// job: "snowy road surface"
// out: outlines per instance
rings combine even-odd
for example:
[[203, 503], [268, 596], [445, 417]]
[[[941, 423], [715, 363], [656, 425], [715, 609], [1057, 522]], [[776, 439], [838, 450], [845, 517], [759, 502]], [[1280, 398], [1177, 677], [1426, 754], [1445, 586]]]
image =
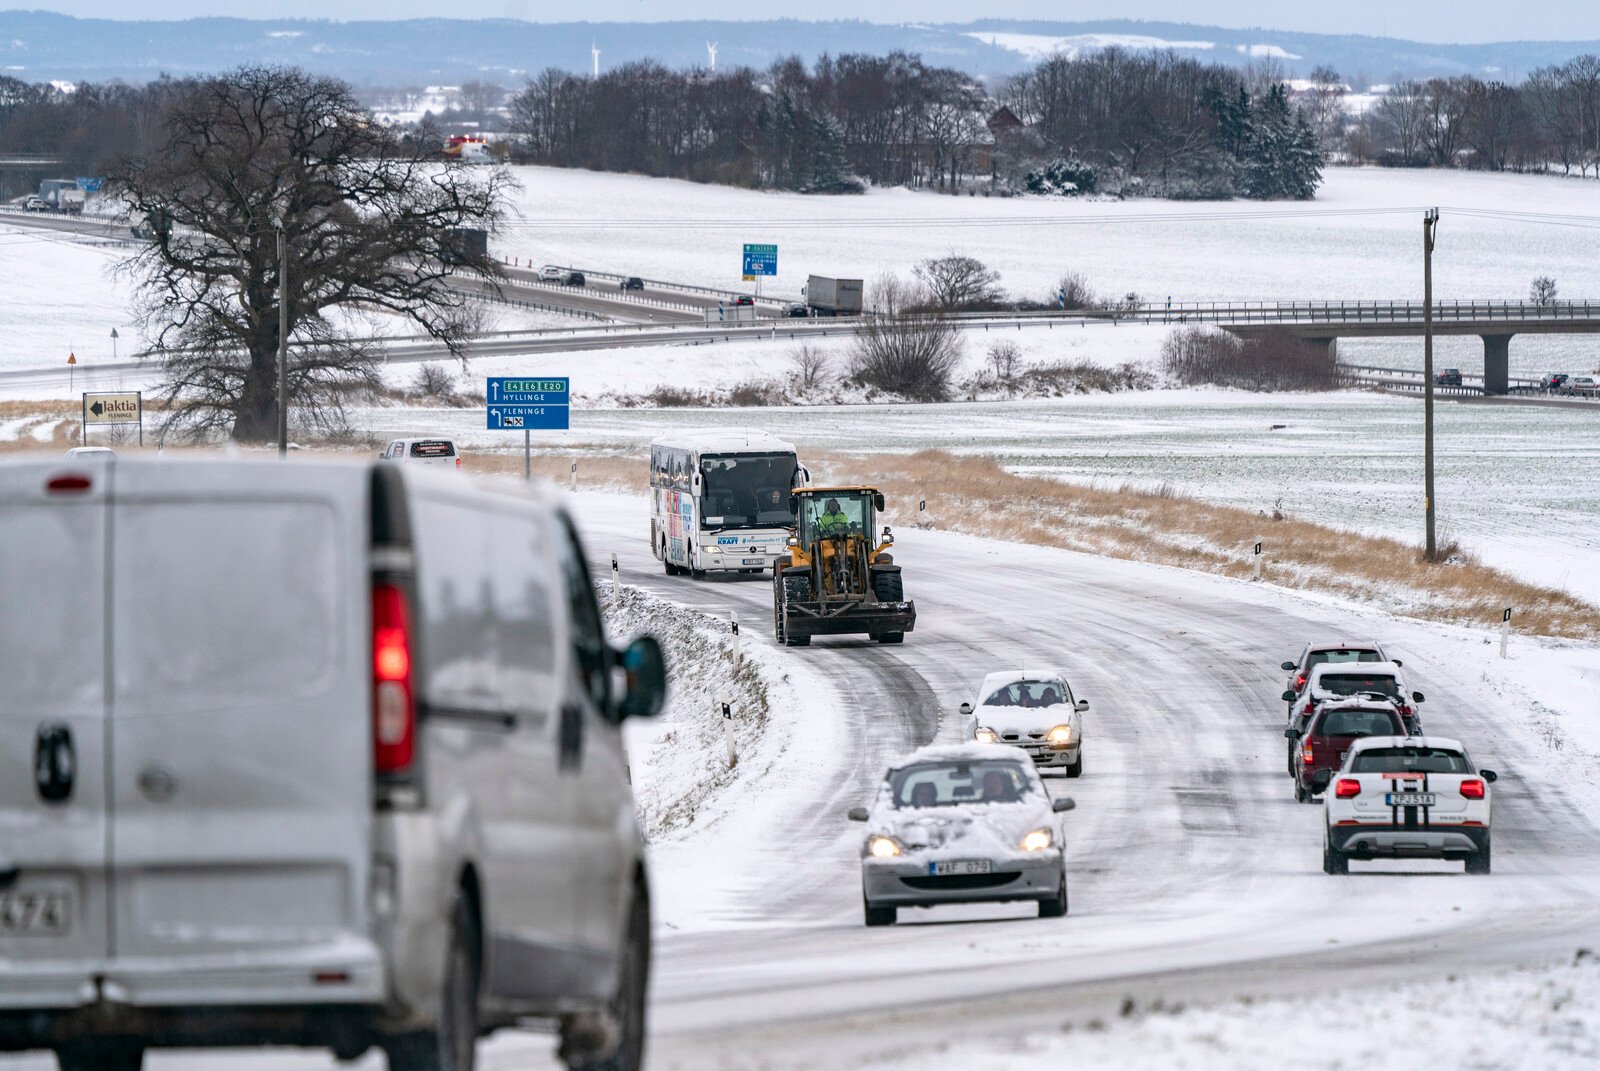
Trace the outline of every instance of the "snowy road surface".
[[[1403, 621], [1324, 600], [1147, 565], [905, 529], [895, 550], [920, 613], [918, 628], [900, 648], [826, 638], [784, 654], [825, 677], [839, 702], [803, 715], [835, 719], [845, 741], [827, 777], [727, 788], [726, 812], [758, 797], [792, 816], [759, 836], [735, 822], [689, 833], [652, 850], [658, 909], [652, 1068], [847, 1067], [946, 1042], [961, 1043], [1112, 1016], [1125, 999], [1190, 1003], [1422, 981], [1559, 958], [1592, 941], [1600, 916], [1594, 775], [1580, 728], [1505, 686], [1536, 666], [1546, 693], [1591, 716], [1600, 659], [1581, 648], [1526, 650], [1527, 665], [1489, 666], [1481, 635]], [[1029, 904], [902, 910], [900, 926], [868, 932], [861, 924], [857, 838], [844, 810], [867, 800], [884, 765], [914, 745], [954, 738], [956, 705], [985, 671], [1020, 664], [1059, 664], [1092, 707], [1085, 717], [1085, 776], [1048, 784], [1079, 801], [1067, 822], [1071, 915], [1040, 921]], [[1280, 663], [1307, 637], [1379, 638], [1401, 656], [1429, 701], [1422, 710], [1429, 730], [1463, 738], [1481, 764], [1497, 769], [1494, 875], [1467, 878], [1456, 863], [1356, 864], [1348, 877], [1320, 873], [1320, 808], [1294, 804], [1284, 773]], [[770, 590], [764, 579], [701, 582], [665, 577], [649, 553], [644, 500], [591, 493], [578, 499], [589, 550], [597, 562], [619, 552], [623, 581], [709, 611], [738, 610], [747, 642], [769, 642]], [[151, 1068], [329, 1069], [332, 1059], [314, 1053], [158, 1054]], [[553, 1067], [548, 1038], [505, 1034], [483, 1047], [488, 1068]], [[44, 1069], [48, 1059], [29, 1055], [0, 1067]]]

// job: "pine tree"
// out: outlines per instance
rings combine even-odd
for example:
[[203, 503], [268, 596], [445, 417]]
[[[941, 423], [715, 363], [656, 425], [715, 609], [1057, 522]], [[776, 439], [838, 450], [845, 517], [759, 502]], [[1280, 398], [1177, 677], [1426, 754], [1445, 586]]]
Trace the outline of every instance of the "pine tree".
[[1286, 188], [1287, 195], [1295, 199], [1308, 200], [1313, 198], [1322, 178], [1322, 171], [1325, 161], [1320, 145], [1320, 141], [1307, 119], [1303, 110], [1297, 110], [1296, 121], [1289, 152]]
[[843, 129], [833, 115], [825, 111], [816, 111], [809, 115], [811, 131], [810, 146], [810, 180], [806, 188], [816, 192], [840, 192], [853, 189], [854, 185], [849, 178]]
[[1260, 98], [1252, 112], [1250, 136], [1245, 147], [1244, 192], [1247, 197], [1258, 199], [1272, 199], [1293, 196], [1289, 175], [1295, 135], [1284, 87], [1279, 83], [1270, 87], [1266, 95]]

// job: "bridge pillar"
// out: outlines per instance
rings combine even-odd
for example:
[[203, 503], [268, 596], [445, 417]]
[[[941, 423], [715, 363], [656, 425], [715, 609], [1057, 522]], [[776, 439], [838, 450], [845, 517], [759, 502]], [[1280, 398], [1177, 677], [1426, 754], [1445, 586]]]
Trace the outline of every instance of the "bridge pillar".
[[1513, 336], [1509, 334], [1492, 335], [1486, 334], [1481, 336], [1484, 344], [1484, 393], [1503, 395], [1509, 393], [1509, 344]]
[[1313, 337], [1302, 340], [1323, 349], [1330, 361], [1337, 361], [1337, 337]]

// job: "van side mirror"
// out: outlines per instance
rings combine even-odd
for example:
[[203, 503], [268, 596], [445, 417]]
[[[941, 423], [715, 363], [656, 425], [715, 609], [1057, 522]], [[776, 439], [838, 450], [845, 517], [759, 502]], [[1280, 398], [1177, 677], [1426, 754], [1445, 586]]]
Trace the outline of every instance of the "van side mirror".
[[1075, 711], [1082, 712], [1088, 710], [1089, 706], [1089, 701], [1081, 699], [1076, 701], [1075, 706]]
[[703, 477], [698, 471], [693, 473], [691, 480], [691, 490], [694, 495], [698, 497], [703, 494]]
[[1297, 669], [1297, 663], [1289, 661], [1282, 662], [1280, 668], [1285, 671], [1293, 671]]
[[1302, 735], [1300, 730], [1291, 727], [1284, 730], [1283, 735], [1286, 739], [1292, 740], [1297, 739]]
[[1075, 802], [1073, 798], [1069, 797], [1058, 797], [1052, 801], [1052, 812], [1059, 813], [1069, 811], [1075, 809]]
[[1478, 772], [1480, 777], [1488, 783], [1493, 783], [1498, 780], [1498, 776], [1495, 771], [1481, 768]]
[[1286, 702], [1292, 702], [1296, 699], [1297, 693], [1291, 689], [1286, 689], [1282, 694], [1281, 699]]
[[970, 716], [974, 710], [973, 705], [969, 702], [962, 702], [958, 709], [960, 714], [964, 716]]
[[848, 810], [847, 816], [850, 821], [866, 822], [869, 817], [868, 809], [864, 807], [858, 806]]
[[653, 636], [645, 635], [634, 639], [620, 654], [620, 662], [626, 678], [625, 692], [617, 706], [619, 720], [631, 717], [653, 717], [662, 710], [666, 693], [666, 663], [661, 645]]
[[1399, 659], [1392, 659], [1393, 664], [1397, 666], [1403, 666], [1403, 662]]
[[1425, 701], [1424, 695], [1419, 691], [1414, 691], [1412, 694], [1412, 698], [1415, 702], [1420, 703]]

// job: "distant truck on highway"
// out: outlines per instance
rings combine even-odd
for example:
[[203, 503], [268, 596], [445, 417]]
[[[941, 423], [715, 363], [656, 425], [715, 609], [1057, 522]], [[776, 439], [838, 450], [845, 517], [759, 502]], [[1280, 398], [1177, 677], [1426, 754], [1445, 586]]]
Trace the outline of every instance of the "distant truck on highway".
[[860, 315], [863, 310], [863, 281], [859, 279], [839, 279], [814, 275], [810, 275], [805, 290], [806, 305], [822, 316], [848, 316]]

